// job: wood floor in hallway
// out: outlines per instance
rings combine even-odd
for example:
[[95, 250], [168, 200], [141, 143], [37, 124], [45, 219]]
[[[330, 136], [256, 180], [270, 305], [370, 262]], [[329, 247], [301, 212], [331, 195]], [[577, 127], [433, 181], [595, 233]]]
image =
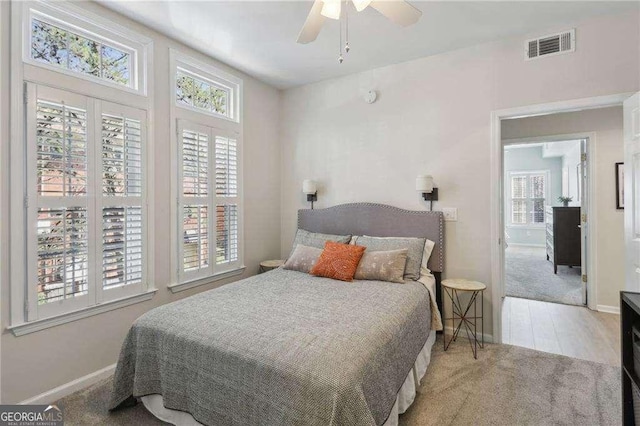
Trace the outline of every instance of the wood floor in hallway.
[[512, 297], [505, 297], [502, 316], [503, 343], [564, 355], [576, 358], [598, 362], [616, 366], [620, 366], [620, 334], [619, 315], [597, 312], [584, 307], [566, 305]]

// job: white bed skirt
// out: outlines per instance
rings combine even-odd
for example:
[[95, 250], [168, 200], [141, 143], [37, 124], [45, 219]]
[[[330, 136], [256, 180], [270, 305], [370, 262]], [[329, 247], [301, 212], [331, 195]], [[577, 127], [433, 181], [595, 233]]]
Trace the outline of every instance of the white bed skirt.
[[[436, 331], [432, 330], [426, 342], [415, 361], [414, 366], [409, 373], [397, 395], [396, 401], [389, 417], [383, 426], [397, 426], [399, 415], [405, 412], [411, 405], [415, 399], [418, 388], [431, 360], [431, 350], [436, 339]], [[141, 397], [141, 399], [146, 409], [156, 417], [161, 420], [168, 423], [179, 426], [203, 426], [197, 421], [188, 413], [170, 409], [164, 407], [162, 395], [158, 394], [154, 394]]]

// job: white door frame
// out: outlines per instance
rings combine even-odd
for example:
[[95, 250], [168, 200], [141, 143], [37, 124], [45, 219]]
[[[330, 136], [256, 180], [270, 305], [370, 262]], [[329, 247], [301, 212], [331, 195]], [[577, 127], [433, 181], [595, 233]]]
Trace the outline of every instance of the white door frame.
[[[493, 342], [502, 343], [502, 304], [504, 292], [504, 252], [503, 181], [503, 142], [501, 136], [501, 120], [511, 118], [520, 118], [566, 112], [570, 112], [615, 106], [621, 106], [624, 101], [634, 93], [618, 94], [525, 106], [493, 111], [491, 117], [490, 160], [491, 196], [491, 259], [493, 328]], [[596, 236], [591, 226], [596, 222], [589, 219], [589, 238]], [[590, 207], [594, 205], [594, 191], [590, 191]], [[589, 146], [590, 153], [589, 160], [594, 157], [594, 146]], [[590, 176], [594, 176], [593, 164], [589, 162]], [[594, 244], [591, 245], [593, 256], [590, 258], [596, 260]], [[594, 209], [589, 208], [589, 215], [594, 218]], [[597, 302], [595, 293], [591, 293], [593, 302]], [[590, 181], [590, 190], [594, 185], [593, 177]], [[593, 265], [596, 261], [591, 261], [589, 266]], [[589, 135], [590, 141], [596, 140]], [[590, 145], [596, 145], [592, 141]]]

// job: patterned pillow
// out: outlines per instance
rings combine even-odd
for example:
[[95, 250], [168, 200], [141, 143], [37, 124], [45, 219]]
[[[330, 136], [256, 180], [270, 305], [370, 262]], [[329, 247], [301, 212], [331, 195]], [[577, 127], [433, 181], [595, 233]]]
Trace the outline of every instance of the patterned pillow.
[[310, 272], [312, 275], [330, 278], [343, 281], [352, 281], [357, 267], [366, 248], [361, 246], [339, 243], [328, 241], [317, 262]]
[[371, 280], [386, 281], [400, 283], [404, 283], [403, 277], [407, 259], [408, 248], [399, 250], [385, 251], [365, 251], [359, 264], [356, 270], [354, 278], [358, 280]]
[[384, 251], [404, 249], [408, 249], [407, 260], [404, 275], [405, 279], [417, 280], [420, 276], [420, 271], [423, 255], [426, 238], [380, 237], [359, 236], [354, 238], [356, 244], [364, 246], [371, 251]]
[[322, 249], [306, 246], [299, 243], [294, 249], [290, 257], [285, 263], [283, 267], [285, 269], [297, 271], [306, 273], [310, 273], [311, 270], [316, 263], [322, 252]]
[[293, 253], [293, 249], [299, 244], [301, 244], [310, 247], [315, 247], [320, 249], [324, 249], [326, 241], [333, 241], [341, 243], [349, 243], [351, 239], [351, 235], [336, 235], [317, 233], [310, 232], [303, 229], [298, 229], [293, 244], [293, 248], [290, 254], [290, 257]]

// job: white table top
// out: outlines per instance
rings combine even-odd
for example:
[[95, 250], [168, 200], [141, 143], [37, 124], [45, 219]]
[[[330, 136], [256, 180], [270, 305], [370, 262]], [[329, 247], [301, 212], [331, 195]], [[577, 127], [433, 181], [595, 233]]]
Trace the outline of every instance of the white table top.
[[452, 289], [456, 290], [465, 291], [480, 291], [486, 289], [486, 285], [480, 282], [464, 279], [447, 279], [442, 282], [442, 286]]
[[263, 261], [259, 264], [263, 267], [272, 268], [276, 268], [281, 266], [285, 263], [284, 262], [283, 260], [267, 260]]

